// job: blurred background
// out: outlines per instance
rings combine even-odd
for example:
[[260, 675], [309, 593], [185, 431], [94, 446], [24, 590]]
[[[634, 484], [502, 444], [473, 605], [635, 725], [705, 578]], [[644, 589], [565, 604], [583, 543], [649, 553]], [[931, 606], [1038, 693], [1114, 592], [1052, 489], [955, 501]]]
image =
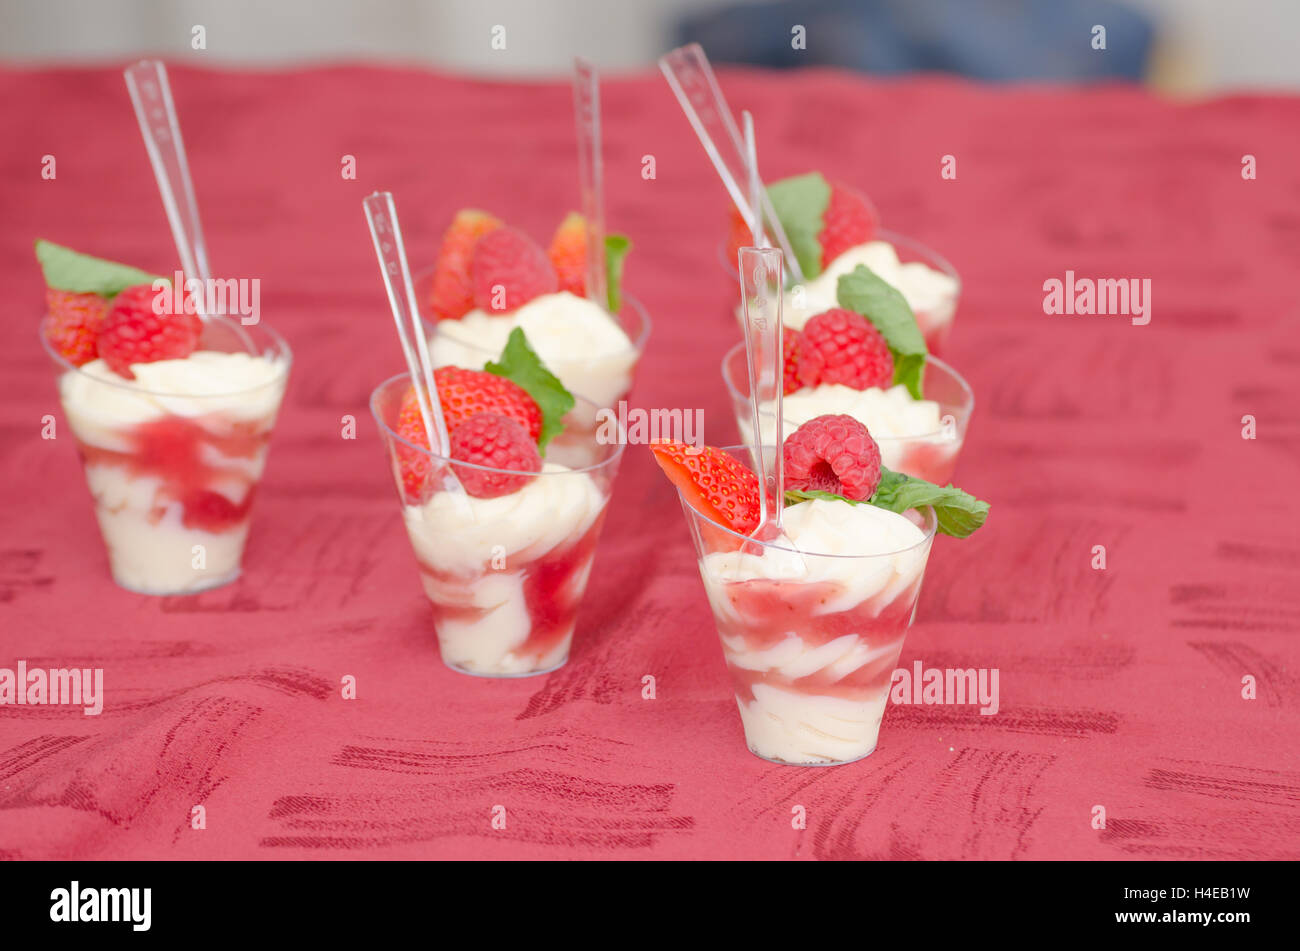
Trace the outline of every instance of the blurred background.
[[[888, 75], [925, 69], [989, 80], [1087, 81], [1110, 78], [1145, 82], [1170, 94], [1201, 95], [1240, 89], [1300, 89], [1300, 59], [1295, 48], [1300, 29], [1300, 0], [939, 0], [405, 0], [0, 0], [0, 59], [12, 64], [115, 61], [141, 54], [203, 56], [215, 66], [269, 66], [317, 61], [375, 61], [425, 65], [474, 75], [539, 76], [567, 74], [572, 56], [579, 52], [611, 72], [645, 69], [664, 51], [687, 40], [700, 40], [714, 61], [781, 67], [830, 65]], [[1092, 49], [1093, 26], [1106, 27], [1106, 50]], [[793, 48], [794, 26], [806, 28], [806, 49]], [[504, 49], [493, 47], [495, 27], [504, 27]], [[201, 26], [205, 50], [192, 49]]]

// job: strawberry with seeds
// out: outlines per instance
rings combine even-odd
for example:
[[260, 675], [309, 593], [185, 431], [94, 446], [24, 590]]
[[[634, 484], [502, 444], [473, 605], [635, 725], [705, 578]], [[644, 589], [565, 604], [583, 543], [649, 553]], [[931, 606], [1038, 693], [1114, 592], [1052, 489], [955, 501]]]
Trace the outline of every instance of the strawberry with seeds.
[[488, 213], [472, 209], [466, 209], [457, 213], [443, 236], [434, 272], [429, 304], [434, 314], [440, 319], [458, 319], [474, 308], [473, 284], [470, 274], [470, 267], [476, 245], [482, 237], [502, 227], [502, 222]]

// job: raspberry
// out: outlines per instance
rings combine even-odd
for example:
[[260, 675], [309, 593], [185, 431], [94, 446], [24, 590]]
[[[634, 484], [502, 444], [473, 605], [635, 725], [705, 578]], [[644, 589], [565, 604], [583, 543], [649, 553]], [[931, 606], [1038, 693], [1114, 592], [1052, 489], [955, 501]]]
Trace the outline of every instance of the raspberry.
[[458, 319], [474, 308], [473, 284], [470, 275], [470, 266], [475, 246], [483, 236], [501, 227], [503, 222], [488, 213], [471, 209], [459, 211], [443, 236], [433, 276], [429, 305], [434, 314], [440, 319]]
[[803, 387], [838, 383], [860, 390], [876, 387], [886, 388], [892, 384], [894, 372], [893, 358], [883, 337], [863, 316], [847, 309], [835, 308], [811, 317], [803, 328], [797, 354], [797, 376]]
[[156, 314], [152, 306], [157, 292], [149, 285], [136, 285], [118, 294], [102, 324], [97, 339], [97, 353], [113, 371], [129, 379], [135, 378], [130, 368], [131, 364], [185, 358], [196, 349], [202, 330], [202, 321], [193, 314]]
[[783, 442], [785, 486], [789, 490], [827, 492], [857, 501], [869, 499], [878, 485], [881, 477], [881, 460], [878, 446], [863, 424], [851, 416], [840, 414], [819, 416], [803, 424]]
[[470, 271], [472, 279], [475, 306], [486, 311], [496, 313], [509, 313], [542, 294], [556, 292], [559, 278], [543, 250], [524, 233], [514, 228], [499, 228], [480, 239], [474, 251]]
[[787, 395], [799, 389], [800, 385], [797, 372], [798, 358], [801, 336], [800, 331], [787, 327], [782, 327], [783, 362], [783, 393]]
[[[493, 412], [513, 418], [523, 426], [535, 443], [541, 433], [542, 416], [539, 406], [523, 388], [509, 379], [487, 372], [449, 366], [436, 369], [434, 377], [447, 428], [449, 432], [474, 415], [483, 412]], [[414, 388], [409, 387], [404, 397], [399, 416], [399, 429], [408, 420], [414, 424], [413, 431], [419, 431], [421, 445], [427, 445]]]
[[54, 350], [74, 365], [80, 366], [94, 359], [97, 354], [97, 335], [109, 309], [108, 302], [96, 293], [75, 293], [47, 288], [46, 299], [50, 319], [47, 325], [47, 339]]
[[450, 437], [450, 453], [452, 459], [500, 470], [511, 470], [514, 474], [462, 466], [455, 467], [457, 475], [468, 494], [479, 498], [493, 498], [519, 491], [531, 480], [531, 474], [542, 470], [542, 461], [535, 442], [516, 420], [498, 413], [484, 412], [473, 416], [454, 429]]
[[559, 290], [568, 291], [579, 296], [585, 296], [586, 242], [587, 238], [585, 217], [576, 212], [570, 212], [563, 221], [553, 236], [547, 255], [557, 274]]
[[865, 196], [856, 190], [841, 184], [833, 183], [829, 202], [823, 217], [823, 226], [817, 237], [822, 249], [822, 270], [827, 267], [846, 250], [870, 241], [875, 233], [877, 222], [875, 210]]
[[759, 483], [754, 472], [721, 449], [707, 447], [697, 450], [684, 443], [663, 441], [652, 445], [651, 449], [659, 465], [693, 508], [713, 521], [746, 535], [758, 526], [759, 512]]

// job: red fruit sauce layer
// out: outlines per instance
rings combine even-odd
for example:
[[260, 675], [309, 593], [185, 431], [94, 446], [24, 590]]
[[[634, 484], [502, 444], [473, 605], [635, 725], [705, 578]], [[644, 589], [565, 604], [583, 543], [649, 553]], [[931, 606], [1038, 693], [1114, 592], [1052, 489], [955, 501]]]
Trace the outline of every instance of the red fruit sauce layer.
[[[269, 420], [231, 422], [219, 413], [200, 417], [169, 416], [121, 429], [118, 434], [133, 447], [130, 451], [117, 451], [78, 442], [84, 464], [120, 466], [133, 478], [154, 477], [162, 482], [154, 497], [151, 521], [161, 520], [170, 504], [181, 503], [183, 523], [186, 528], [217, 533], [236, 527], [248, 519], [257, 483], [242, 471], [211, 464], [209, 460], [221, 458], [256, 462], [268, 449], [272, 426]], [[238, 505], [214, 485], [229, 491], [242, 482], [247, 487]]]
[[719, 633], [728, 640], [743, 639], [747, 651], [762, 651], [778, 645], [794, 631], [810, 650], [849, 634], [857, 636], [873, 652], [889, 646], [893, 647], [844, 676], [832, 671], [829, 665], [800, 678], [789, 678], [778, 667], [762, 671], [743, 668], [732, 663], [731, 652], [723, 645], [739, 701], [752, 702], [754, 684], [762, 683], [789, 691], [854, 700], [867, 700], [889, 687], [921, 584], [918, 579], [876, 613], [877, 598], [870, 598], [849, 610], [827, 614], [813, 614], [825, 602], [842, 594], [841, 586], [833, 582], [798, 583], [756, 580], [726, 584], [723, 590], [740, 619], [718, 619]]
[[[585, 573], [594, 553], [604, 517], [603, 509], [584, 534], [569, 542], [558, 546], [532, 562], [520, 564], [507, 559], [505, 571], [522, 571], [524, 596], [531, 623], [530, 635], [523, 644], [510, 650], [513, 655], [540, 660], [548, 655], [572, 632], [576, 616], [585, 588]], [[447, 619], [467, 624], [478, 624], [490, 613], [476, 608], [432, 602], [435, 630]], [[461, 587], [472, 585], [476, 579], [459, 574], [439, 571], [419, 560], [420, 571], [433, 580], [438, 587]]]

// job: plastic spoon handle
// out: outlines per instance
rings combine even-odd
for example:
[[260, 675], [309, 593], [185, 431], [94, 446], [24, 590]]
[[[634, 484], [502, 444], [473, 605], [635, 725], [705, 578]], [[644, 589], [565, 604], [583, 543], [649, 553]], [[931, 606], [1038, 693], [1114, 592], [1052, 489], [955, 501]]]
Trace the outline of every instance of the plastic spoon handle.
[[[400, 341], [430, 445], [445, 458], [449, 451], [449, 440], [445, 421], [433, 376], [426, 338], [420, 323], [414, 290], [393, 198], [390, 192], [376, 192], [364, 199], [363, 204]], [[411, 341], [412, 335], [417, 343], [413, 350]], [[410, 335], [407, 330], [408, 322], [411, 328]]]
[[[775, 248], [742, 248], [737, 255], [745, 314], [744, 324], [753, 430], [752, 451], [760, 480], [760, 523], [752, 537], [764, 540], [779, 534], [784, 487], [782, 444], [782, 382], [781, 310], [783, 293], [782, 252]], [[770, 464], [764, 451], [760, 406], [767, 401], [773, 403], [776, 419], [775, 451]], [[774, 503], [769, 505], [769, 493]]]
[[[184, 273], [207, 283], [211, 273], [194, 190], [165, 67], [159, 60], [143, 60], [124, 70], [125, 79], [160, 192]], [[196, 306], [202, 309], [204, 294], [193, 295]]]
[[753, 246], [760, 248], [769, 246], [764, 234], [762, 216], [757, 210], [761, 207], [762, 191], [762, 182], [757, 163], [756, 142], [752, 115], [747, 109], [742, 112], [746, 161], [748, 173], [748, 193], [750, 197], [751, 214], [749, 221]]
[[578, 57], [574, 59], [573, 88], [576, 130], [578, 146], [581, 203], [586, 224], [586, 294], [588, 298], [608, 310], [605, 235], [604, 191], [599, 77], [596, 67]]
[[[659, 59], [660, 68], [736, 206], [747, 221], [752, 218], [751, 202], [742, 190], [742, 184], [748, 178], [740, 133], [705, 54], [699, 44], [692, 43], [671, 51]], [[763, 213], [768, 228], [783, 251], [795, 283], [802, 283], [804, 278], [787, 236], [764, 189], [761, 198]]]

